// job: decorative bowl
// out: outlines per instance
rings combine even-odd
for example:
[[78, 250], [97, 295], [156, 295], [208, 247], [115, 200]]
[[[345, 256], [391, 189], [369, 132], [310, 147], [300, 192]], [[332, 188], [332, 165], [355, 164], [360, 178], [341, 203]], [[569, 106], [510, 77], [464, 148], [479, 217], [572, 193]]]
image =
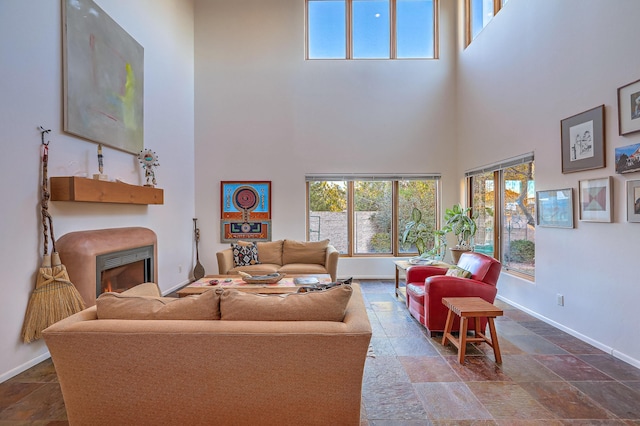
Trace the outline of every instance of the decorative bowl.
[[282, 273], [277, 273], [275, 274], [255, 276], [246, 277], [248, 276], [242, 276], [243, 281], [249, 284], [274, 284], [280, 281], [286, 274]]

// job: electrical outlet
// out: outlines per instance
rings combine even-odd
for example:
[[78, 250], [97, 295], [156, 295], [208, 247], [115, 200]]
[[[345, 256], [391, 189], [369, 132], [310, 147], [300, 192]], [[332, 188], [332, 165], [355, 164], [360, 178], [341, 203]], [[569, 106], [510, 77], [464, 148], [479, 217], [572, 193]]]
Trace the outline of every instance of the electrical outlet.
[[564, 306], [564, 296], [561, 294], [557, 294], [557, 305], [560, 306]]
[[178, 273], [182, 273], [183, 267], [181, 264], [179, 265], [178, 266]]

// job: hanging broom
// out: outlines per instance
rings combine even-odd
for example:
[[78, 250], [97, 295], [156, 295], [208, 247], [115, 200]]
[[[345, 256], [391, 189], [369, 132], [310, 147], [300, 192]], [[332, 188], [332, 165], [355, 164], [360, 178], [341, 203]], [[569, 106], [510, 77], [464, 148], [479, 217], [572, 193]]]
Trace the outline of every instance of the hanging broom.
[[[41, 338], [41, 332], [50, 325], [84, 309], [84, 303], [79, 293], [70, 280], [66, 268], [61, 262], [55, 246], [52, 218], [48, 210], [48, 203], [50, 196], [48, 189], [47, 167], [48, 163], [48, 148], [49, 142], [44, 143], [44, 134], [50, 132], [40, 127], [42, 138], [42, 189], [41, 210], [44, 241], [44, 253], [41, 267], [38, 272], [35, 288], [30, 298], [27, 309], [22, 331], [23, 341], [27, 343]], [[48, 238], [50, 234], [53, 251], [50, 256], [48, 252]]]

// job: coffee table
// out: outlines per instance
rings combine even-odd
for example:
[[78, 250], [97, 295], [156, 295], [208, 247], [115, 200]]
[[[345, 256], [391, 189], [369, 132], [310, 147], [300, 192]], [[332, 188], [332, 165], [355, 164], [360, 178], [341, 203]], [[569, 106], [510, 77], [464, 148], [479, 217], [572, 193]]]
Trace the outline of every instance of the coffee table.
[[[297, 292], [298, 288], [305, 285], [298, 285], [294, 284], [294, 279], [303, 277], [306, 278], [316, 277], [319, 282], [324, 284], [333, 282], [329, 274], [293, 274], [287, 275], [277, 283], [273, 284], [248, 284], [242, 280], [241, 276], [237, 275], [208, 275], [188, 285], [177, 291], [178, 297], [200, 294], [213, 288], [231, 288], [246, 292], [265, 294], [276, 294], [293, 293]], [[209, 282], [216, 279], [219, 283], [212, 286]]]

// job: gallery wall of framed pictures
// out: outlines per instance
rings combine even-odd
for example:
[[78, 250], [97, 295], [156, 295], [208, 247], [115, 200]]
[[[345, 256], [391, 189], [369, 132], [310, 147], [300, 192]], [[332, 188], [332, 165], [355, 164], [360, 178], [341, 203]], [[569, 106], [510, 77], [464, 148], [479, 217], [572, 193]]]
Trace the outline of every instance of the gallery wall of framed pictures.
[[[561, 120], [561, 165], [563, 174], [580, 172], [606, 167], [606, 140], [605, 105], [601, 105]], [[598, 178], [578, 179], [577, 197], [579, 222], [601, 222], [610, 223], [614, 221], [613, 209], [614, 203], [614, 180], [611, 175]], [[573, 188], [536, 191], [536, 224], [541, 227], [574, 228]], [[640, 132], [640, 79], [617, 88], [618, 135], [625, 137]], [[615, 173], [622, 174], [640, 172], [640, 142], [615, 148]], [[640, 223], [640, 179], [626, 180], [626, 221], [632, 223]]]

